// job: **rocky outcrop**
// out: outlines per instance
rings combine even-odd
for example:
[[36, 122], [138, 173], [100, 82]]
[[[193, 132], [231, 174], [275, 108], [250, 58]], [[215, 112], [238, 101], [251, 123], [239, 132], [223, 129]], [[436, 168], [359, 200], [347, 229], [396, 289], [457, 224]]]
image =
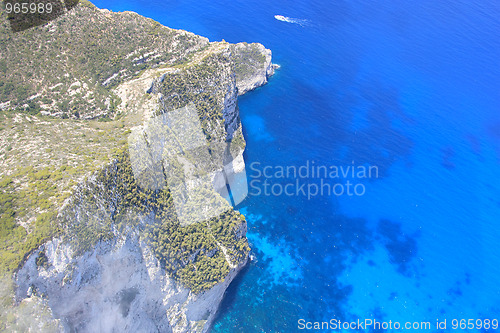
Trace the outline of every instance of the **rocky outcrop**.
[[[59, 215], [65, 234], [46, 243], [31, 255], [16, 275], [16, 300], [21, 303], [31, 299], [41, 299], [48, 304], [51, 315], [65, 331], [92, 332], [207, 332], [214, 319], [219, 305], [228, 286], [248, 260], [248, 244], [245, 236], [247, 226], [243, 217], [231, 210], [217, 218], [186, 225], [178, 222], [167, 189], [159, 186], [152, 189], [139, 183], [129, 160], [131, 153], [124, 152], [121, 161], [115, 161], [83, 182], [65, 204]], [[244, 170], [243, 152], [245, 147], [238, 110], [237, 96], [266, 83], [274, 68], [271, 62], [271, 52], [259, 44], [239, 44], [235, 46], [221, 42], [212, 43], [181, 66], [161, 68], [146, 71], [138, 78], [124, 82], [114, 90], [123, 102], [116, 107], [122, 114], [136, 113], [144, 120], [141, 126], [131, 129], [144, 138], [144, 147], [154, 152], [153, 138], [163, 145], [161, 130], [153, 135], [149, 127], [152, 121], [162, 120], [154, 124], [166, 125], [171, 119], [167, 115], [189, 105], [198, 112], [200, 129], [208, 141], [204, 145], [191, 147], [188, 139], [177, 137], [182, 155], [183, 173], [207, 173], [214, 189], [225, 188], [233, 177]], [[161, 150], [156, 161], [165, 167], [164, 155]], [[147, 172], [154, 172], [153, 162], [141, 170]], [[197, 209], [206, 210], [207, 200], [202, 200]]]
[[272, 58], [272, 54], [271, 50], [265, 48], [262, 44], [256, 43], [249, 44], [247, 43], [238, 43], [231, 47], [235, 63], [236, 83], [237, 81], [238, 94], [241, 95], [265, 84], [279, 66], [279, 65], [271, 63]]

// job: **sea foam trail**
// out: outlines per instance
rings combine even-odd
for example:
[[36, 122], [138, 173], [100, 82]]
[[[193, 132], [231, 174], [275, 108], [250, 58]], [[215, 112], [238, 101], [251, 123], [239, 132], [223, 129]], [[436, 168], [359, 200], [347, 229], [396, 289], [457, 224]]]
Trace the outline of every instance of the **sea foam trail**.
[[288, 17], [281, 15], [275, 15], [274, 18], [280, 21], [296, 24], [298, 24], [302, 26], [308, 25], [309, 24], [309, 20], [305, 19], [294, 18]]

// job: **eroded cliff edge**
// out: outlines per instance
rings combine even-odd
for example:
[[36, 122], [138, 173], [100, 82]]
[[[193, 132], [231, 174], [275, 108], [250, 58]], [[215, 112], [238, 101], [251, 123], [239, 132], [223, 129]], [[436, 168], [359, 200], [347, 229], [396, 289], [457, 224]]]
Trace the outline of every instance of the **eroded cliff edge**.
[[[48, 25], [15, 35], [9, 34], [11, 48], [1, 47], [2, 54], [11, 54], [15, 48], [34, 64], [41, 54], [28, 55], [35, 49], [49, 59], [53, 53], [52, 72], [42, 70], [35, 81], [19, 67], [16, 71], [25, 77], [26, 90], [34, 89], [38, 94], [22, 96], [3, 90], [2, 106], [13, 109], [2, 114], [2, 121], [10, 127], [1, 136], [15, 135], [20, 143], [9, 148], [2, 144], [3, 163], [1, 188], [14, 207], [14, 231], [20, 244], [2, 248], [2, 268], [7, 276], [14, 272], [14, 303], [9, 302], [9, 290], [3, 292], [2, 328], [9, 330], [43, 329], [49, 331], [84, 331], [204, 332], [209, 328], [228, 285], [246, 263], [249, 250], [244, 216], [231, 209], [203, 221], [187, 224], [180, 221], [168, 186], [157, 188], [142, 186], [134, 170], [129, 147], [131, 132], [147, 135], [150, 122], [189, 104], [197, 111], [206, 143], [202, 153], [198, 150], [188, 152], [182, 159], [185, 172], [201, 173], [210, 178], [215, 188], [223, 186], [228, 173], [241, 171], [244, 167], [242, 155], [245, 147], [237, 105], [237, 95], [266, 83], [273, 70], [270, 51], [259, 44], [232, 44], [216, 42], [182, 31], [165, 28], [134, 13], [114, 13], [96, 8], [85, 2], [71, 12]], [[205, 208], [204, 200], [214, 197], [210, 190], [192, 182], [185, 184], [201, 211]], [[45, 196], [43, 201], [35, 200], [29, 212], [21, 209], [26, 189], [25, 183], [41, 191], [33, 193]], [[78, 58], [85, 47], [91, 53], [106, 54], [99, 67], [87, 65], [88, 59]], [[81, 45], [70, 40], [82, 32], [89, 35], [96, 34], [95, 39], [83, 39], [90, 45]], [[142, 47], [132, 49], [123, 40], [123, 34], [136, 33], [135, 41]], [[23, 140], [45, 143], [55, 137], [49, 148], [23, 145]], [[142, 179], [154, 179], [157, 169], [146, 165]], [[1, 81], [14, 84], [18, 74], [7, 73]], [[102, 21], [112, 26], [113, 34], [98, 30]], [[60, 117], [66, 120], [42, 117], [39, 113]], [[103, 123], [79, 118], [108, 120]], [[29, 46], [22, 43], [34, 37]], [[104, 37], [109, 44], [100, 44]], [[151, 146], [150, 137], [144, 141]]]

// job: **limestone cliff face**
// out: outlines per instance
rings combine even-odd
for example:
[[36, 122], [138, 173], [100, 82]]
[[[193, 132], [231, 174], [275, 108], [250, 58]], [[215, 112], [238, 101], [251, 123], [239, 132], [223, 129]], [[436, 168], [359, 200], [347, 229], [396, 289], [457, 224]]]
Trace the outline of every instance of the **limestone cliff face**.
[[48, 259], [47, 268], [37, 267], [36, 260], [40, 252], [34, 253], [17, 275], [17, 296], [21, 299], [38, 295], [45, 295], [54, 317], [59, 319], [61, 327], [66, 331], [91, 332], [206, 332], [212, 323], [221, 300], [228, 285], [246, 262], [242, 262], [231, 270], [223, 281], [212, 288], [200, 294], [195, 294], [167, 275], [147, 244], [141, 241], [137, 234], [133, 232], [110, 241], [98, 243], [93, 249], [75, 257], [73, 248], [59, 239], [49, 242], [39, 251], [44, 251]]
[[[30, 256], [15, 276], [17, 301], [23, 303], [30, 299], [40, 299], [48, 305], [52, 317], [63, 331], [95, 332], [205, 332], [209, 330], [221, 301], [228, 286], [248, 260], [248, 244], [245, 236], [247, 227], [244, 218], [231, 209], [217, 217], [185, 226], [177, 220], [168, 188], [142, 189], [131, 169], [129, 153], [123, 152], [118, 159], [80, 184], [58, 214], [64, 233], [46, 243]], [[117, 109], [123, 113], [135, 113], [142, 118], [142, 123], [134, 129], [146, 137], [146, 146], [151, 147], [151, 135], [148, 126], [151, 121], [191, 103], [197, 111], [204, 136], [207, 140], [203, 151], [195, 149], [183, 159], [185, 172], [207, 171], [214, 188], [224, 188], [229, 177], [244, 170], [243, 152], [245, 145], [242, 133], [236, 97], [267, 82], [267, 78], [272, 74], [271, 52], [259, 44], [234, 46], [224, 43], [213, 43], [181, 66], [161, 68], [146, 71], [138, 78], [124, 82], [113, 91], [123, 100]], [[252, 62], [251, 58], [265, 59], [263, 62]], [[149, 167], [145, 171], [153, 172], [155, 168]], [[251, 67], [241, 63], [248, 60]], [[197, 209], [205, 210], [201, 203]]]

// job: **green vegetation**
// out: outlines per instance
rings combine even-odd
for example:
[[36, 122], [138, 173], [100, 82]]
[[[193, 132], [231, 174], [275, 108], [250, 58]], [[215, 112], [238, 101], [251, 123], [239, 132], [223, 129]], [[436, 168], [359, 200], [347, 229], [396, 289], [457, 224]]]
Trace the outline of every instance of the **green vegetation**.
[[[188, 226], [181, 226], [177, 217], [170, 192], [167, 188], [156, 191], [140, 188], [135, 180], [127, 150], [123, 150], [118, 153], [116, 162], [99, 172], [92, 180], [81, 185], [76, 197], [62, 213], [61, 225], [67, 239], [80, 254], [94, 246], [97, 242], [114, 237], [113, 230], [117, 233], [127, 232], [127, 230], [139, 230], [142, 236], [150, 245], [158, 259], [169, 275], [176, 279], [194, 292], [201, 292], [222, 281], [229, 272], [230, 266], [218, 243], [224, 247], [232, 265], [236, 265], [245, 259], [249, 251], [248, 244], [244, 234], [238, 231], [245, 218], [237, 212], [230, 210], [218, 217], [205, 222], [195, 223]], [[113, 204], [115, 208], [109, 214], [100, 207], [103, 203], [110, 203], [109, 198], [118, 198]], [[78, 210], [78, 220], [73, 218]], [[150, 222], [144, 223], [139, 222], [145, 219]], [[97, 195], [95, 188], [101, 189]]]
[[206, 39], [181, 31], [167, 28], [152, 20], [131, 12], [117, 13], [101, 10], [86, 1], [82, 1], [68, 14], [62, 15], [45, 25], [14, 33], [8, 23], [6, 15], [3, 11], [0, 15], [0, 103], [10, 101], [10, 107], [25, 110], [31, 114], [45, 111], [60, 117], [71, 118], [81, 118], [114, 117], [116, 113], [117, 97], [111, 90], [123, 81], [140, 74], [146, 69], [165, 64], [183, 63], [195, 51], [207, 45]]
[[219, 53], [210, 55], [204, 58], [200, 63], [189, 66], [178, 72], [167, 75], [157, 89], [163, 96], [163, 108], [160, 112], [166, 112], [181, 108], [192, 102], [196, 108], [200, 117], [201, 124], [208, 141], [218, 140], [225, 141], [224, 127], [219, 125], [224, 123], [222, 111], [224, 106], [223, 101], [224, 97], [227, 92], [227, 87], [213, 84], [214, 80], [227, 79], [223, 76], [229, 76], [231, 72], [228, 59]]
[[231, 49], [233, 53], [232, 61], [237, 80], [241, 80], [252, 75], [257, 71], [262, 69], [265, 65], [266, 60], [265, 55], [263, 55], [256, 43], [255, 44], [242, 43], [238, 45], [232, 45]]
[[37, 267], [42, 267], [47, 268], [48, 266], [48, 260], [47, 256], [46, 256], [44, 251], [40, 251], [36, 260], [36, 263]]
[[163, 219], [161, 224], [150, 227], [147, 234], [158, 258], [168, 272], [195, 292], [203, 291], [222, 281], [229, 272], [229, 265], [217, 241], [226, 248], [232, 264], [236, 265], [248, 256], [249, 248], [245, 237], [238, 237], [236, 230], [244, 221], [243, 217], [238, 213], [231, 210], [220, 216], [212, 219], [206, 223], [196, 223], [182, 228], [175, 220]]
[[[234, 121], [234, 119], [225, 119], [223, 115], [225, 99], [228, 92], [228, 85], [214, 84], [212, 82], [233, 82], [233, 61], [222, 53], [214, 53], [206, 56], [197, 63], [184, 67], [183, 70], [166, 75], [162, 82], [156, 82], [155, 91], [162, 94], [162, 108], [159, 113], [171, 111], [185, 106], [192, 102], [198, 112], [203, 131], [209, 144], [209, 151], [212, 157], [207, 159], [200, 150], [191, 156], [196, 165], [197, 156], [202, 161], [212, 160], [218, 168], [221, 165], [226, 143], [230, 141], [230, 154], [235, 157], [245, 149], [245, 141], [240, 127], [234, 134], [231, 140], [227, 140], [225, 127], [227, 121]], [[219, 159], [214, 157], [219, 154]]]
[[[60, 231], [59, 226], [55, 218], [64, 201], [71, 195], [73, 186], [81, 181], [88, 174], [101, 168], [110, 161], [117, 148], [125, 146], [126, 130], [117, 122], [103, 124], [96, 121], [78, 121], [57, 119], [39, 116], [30, 116], [22, 113], [0, 112], [0, 124], [4, 129], [0, 138], [0, 157], [3, 161], [3, 166], [0, 172], [0, 275], [17, 269], [25, 258], [42, 244]], [[82, 143], [82, 135], [88, 139]]]
[[[2, 177], [0, 187], [0, 274], [17, 269], [22, 260], [30, 253], [53, 235], [56, 229], [52, 224], [55, 213], [52, 209], [38, 215], [34, 222], [30, 225], [29, 232], [22, 226], [16, 224], [16, 219], [21, 218], [28, 214], [28, 207], [41, 206], [45, 203], [51, 189], [44, 186], [48, 183], [41, 181], [36, 181], [32, 183], [25, 189], [16, 191], [11, 177]], [[38, 192], [42, 188], [47, 191], [38, 197]]]

